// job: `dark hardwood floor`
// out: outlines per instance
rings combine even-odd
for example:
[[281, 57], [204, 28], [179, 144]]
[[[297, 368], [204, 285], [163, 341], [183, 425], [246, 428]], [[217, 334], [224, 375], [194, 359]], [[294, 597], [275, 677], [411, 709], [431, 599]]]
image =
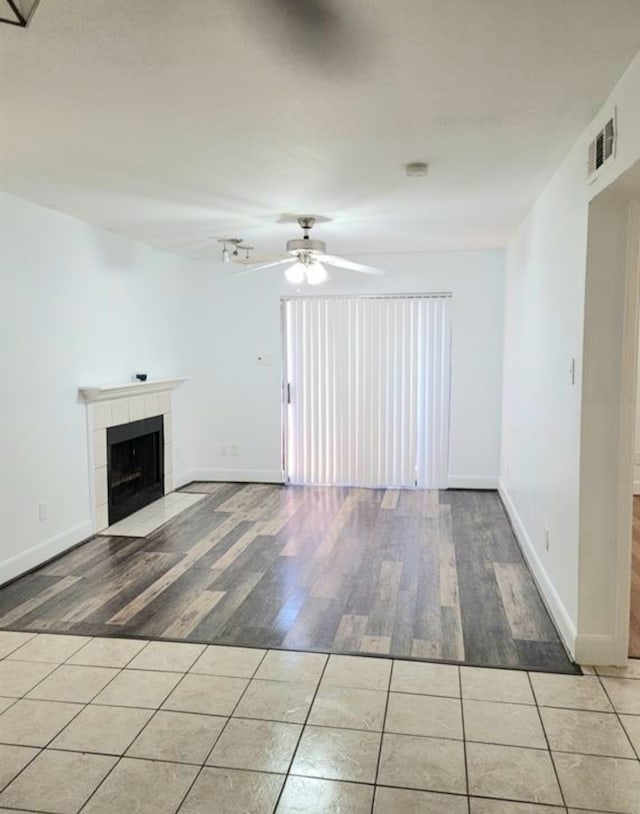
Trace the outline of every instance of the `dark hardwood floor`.
[[207, 497], [146, 538], [97, 537], [0, 590], [0, 628], [107, 636], [140, 636], [248, 646], [376, 654], [463, 662], [479, 665], [576, 672], [567, 657], [521, 555], [496, 492], [454, 491], [436, 492], [196, 483], [185, 490], [207, 493]]

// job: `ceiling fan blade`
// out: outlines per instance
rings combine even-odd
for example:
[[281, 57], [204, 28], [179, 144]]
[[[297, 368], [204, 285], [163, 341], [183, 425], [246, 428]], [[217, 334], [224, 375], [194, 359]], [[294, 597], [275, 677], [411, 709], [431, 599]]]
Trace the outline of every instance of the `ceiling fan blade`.
[[306, 62], [316, 63], [326, 69], [351, 70], [363, 54], [358, 41], [363, 29], [362, 14], [355, 18], [344, 9], [345, 3], [341, 3], [337, 0], [254, 0], [253, 5], [264, 17], [269, 29], [280, 33], [281, 43], [280, 50], [285, 47], [288, 53], [294, 50], [298, 57]]
[[233, 257], [231, 258], [233, 263], [247, 267], [252, 266], [262, 266], [287, 259], [281, 255], [274, 257]]
[[371, 266], [355, 262], [341, 257], [330, 255], [317, 255], [314, 259], [331, 266], [348, 270], [379, 276], [385, 274], [384, 270]]
[[272, 262], [264, 263], [252, 266], [250, 266], [234, 272], [232, 276], [238, 276], [257, 271], [260, 271], [269, 268], [297, 262], [297, 257], [287, 257], [287, 258]]

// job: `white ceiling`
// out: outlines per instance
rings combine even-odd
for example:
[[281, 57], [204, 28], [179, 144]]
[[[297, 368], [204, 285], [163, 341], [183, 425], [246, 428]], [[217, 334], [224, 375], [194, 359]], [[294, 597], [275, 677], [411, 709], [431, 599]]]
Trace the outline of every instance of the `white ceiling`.
[[[316, 230], [332, 252], [351, 254], [501, 246], [640, 47], [640, 1], [629, 0], [335, 0], [340, 33], [326, 42], [320, 22], [306, 38], [269, 0], [42, 0], [29, 30], [0, 25], [1, 71], [0, 188], [187, 257], [217, 257], [218, 247], [210, 236], [239, 236], [255, 244], [261, 256], [279, 250], [298, 228], [286, 222], [289, 213], [319, 214], [333, 219]], [[402, 165], [416, 159], [430, 162], [430, 174], [424, 179], [406, 178]]]

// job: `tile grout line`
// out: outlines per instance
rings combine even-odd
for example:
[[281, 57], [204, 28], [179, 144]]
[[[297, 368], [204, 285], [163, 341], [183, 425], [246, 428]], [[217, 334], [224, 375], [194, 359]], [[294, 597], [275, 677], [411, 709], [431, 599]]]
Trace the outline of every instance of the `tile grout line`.
[[558, 772], [557, 768], [550, 745], [547, 733], [538, 703], [538, 699], [531, 678], [530, 672], [526, 673], [530, 689], [534, 699], [535, 707], [547, 746], [547, 750], [556, 780], [562, 802], [562, 804], [566, 810], [568, 810], [568, 806]]
[[457, 672], [458, 678], [458, 686], [460, 694], [460, 707], [462, 728], [463, 744], [463, 750], [465, 774], [465, 778], [467, 801], [467, 806], [468, 814], [471, 814], [470, 784], [469, 777], [467, 746], [464, 711], [464, 702], [462, 690], [462, 677], [460, 668], [459, 667]]
[[[152, 713], [148, 719], [143, 725], [141, 729], [137, 732], [119, 757], [120, 758], [128, 757], [127, 753], [134, 743], [143, 733], [161, 710], [161, 706], [179, 685], [182, 680], [181, 678], [161, 703], [159, 707], [151, 710]], [[138, 652], [132, 656], [123, 669], [127, 669], [127, 665], [144, 652], [151, 642], [147, 642]], [[192, 668], [205, 650], [203, 650], [194, 660], [191, 666]], [[132, 708], [130, 707], [116, 707], [113, 705], [102, 705], [109, 708]], [[183, 673], [183, 677], [189, 674], [190, 669]], [[182, 761], [174, 761], [177, 763], [182, 763]]]
[[[185, 802], [188, 796], [205, 769], [208, 765], [207, 762], [220, 739], [227, 728], [235, 712], [252, 682], [255, 675], [264, 661], [269, 651], [266, 649], [263, 655], [250, 678], [248, 678], [246, 686], [240, 695], [236, 703], [233, 707], [224, 724], [206, 755], [204, 760], [175, 810], [174, 814], [178, 814]], [[177, 688], [181, 682], [178, 682]], [[185, 676], [189, 674], [185, 672]]]
[[[25, 645], [34, 639], [37, 635], [41, 635], [36, 632], [24, 631], [5, 631], [10, 633], [13, 632], [31, 634], [27, 640], [22, 642], [1, 657], [0, 661], [3, 661], [7, 659]], [[51, 634], [54, 635], [61, 635], [59, 634]]]
[[[403, 732], [380, 731], [381, 736], [386, 734], [423, 740], [443, 741], [461, 744], [477, 744], [483, 746], [495, 746], [507, 749], [517, 749], [532, 752], [550, 753], [551, 749], [543, 747], [534, 747], [493, 741], [471, 740], [430, 735], [419, 735]], [[82, 708], [78, 715], [88, 707], [108, 709], [135, 710], [153, 713], [150, 718], [135, 736], [133, 740], [140, 736], [154, 717], [156, 712], [163, 712], [171, 714], [185, 714], [207, 718], [227, 719], [227, 716], [214, 714], [146, 707], [126, 707], [110, 704], [103, 704], [49, 701], [38, 699], [24, 699], [37, 701], [41, 703], [71, 703]], [[145, 758], [111, 752], [104, 752], [79, 748], [51, 746], [49, 742], [46, 747], [29, 744], [0, 741], [0, 745], [22, 748], [46, 749], [57, 751], [124, 757], [139, 759], [160, 760], [159, 758]], [[566, 749], [554, 749], [552, 753], [628, 761], [638, 764], [638, 759], [634, 756], [628, 757], [590, 752], [571, 751]], [[350, 727], [328, 726], [324, 724], [305, 724], [304, 729], [335, 729], [345, 732], [353, 732], [369, 734], [377, 734], [377, 730], [357, 729]], [[238, 721], [281, 724], [299, 726], [303, 725], [277, 719], [251, 718], [240, 716], [233, 716], [233, 720]], [[201, 765], [190, 761], [162, 759], [163, 762], [191, 765]], [[54, 737], [61, 735], [77, 716], [73, 717]], [[370, 785], [364, 781], [349, 780], [343, 782], [359, 782]], [[266, 773], [280, 774], [284, 773], [271, 770]], [[219, 765], [218, 768], [232, 768]], [[448, 792], [452, 794], [458, 794], [458, 792]], [[213, 766], [217, 764], [206, 764]]]
[[391, 688], [393, 677], [393, 673], [395, 666], [395, 661], [392, 659], [390, 667], [386, 693], [385, 705], [380, 736], [380, 741], [373, 784], [374, 788], [371, 806], [371, 814], [373, 814], [375, 806], [377, 793], [377, 789], [383, 745], [385, 733], [385, 729], [388, 711], [391, 692]]
[[[89, 796], [85, 802], [78, 811], [79, 814], [86, 809], [86, 807], [99, 789], [100, 789], [116, 768], [122, 761], [125, 755], [117, 755], [113, 765]], [[92, 699], [88, 704], [92, 704], [96, 697], [114, 681], [126, 668], [122, 667], [116, 674]], [[160, 707], [166, 700], [180, 682], [179, 680], [175, 686], [169, 691], [161, 702]], [[140, 653], [147, 647], [145, 646], [138, 652]], [[134, 658], [139, 654], [135, 654], [132, 658]]]
[[[602, 689], [605, 694], [620, 725], [625, 735], [634, 755], [636, 756], [636, 760], [640, 761], [640, 752], [635, 747], [621, 718], [621, 714], [628, 714], [626, 713], [620, 713], [617, 709], [600, 675], [596, 669], [596, 675]], [[616, 678], [611, 676], [607, 676], [607, 678]]]
[[279, 806], [288, 780], [291, 776], [291, 771], [303, 736], [306, 730], [309, 718], [314, 705], [331, 656], [327, 655], [310, 703], [294, 749], [278, 795], [272, 810], [272, 814], [276, 814], [277, 810]]

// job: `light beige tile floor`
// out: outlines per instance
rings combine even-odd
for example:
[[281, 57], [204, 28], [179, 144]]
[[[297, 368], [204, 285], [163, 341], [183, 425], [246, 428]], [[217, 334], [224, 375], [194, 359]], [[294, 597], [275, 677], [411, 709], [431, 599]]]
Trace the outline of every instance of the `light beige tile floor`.
[[640, 812], [640, 670], [634, 665], [625, 669], [599, 668], [582, 677], [472, 668], [379, 659], [221, 647], [67, 636], [0, 633], [0, 812], [56, 814], [210, 814], [215, 799], [215, 814], [544, 814], [602, 813], [633, 814]]

